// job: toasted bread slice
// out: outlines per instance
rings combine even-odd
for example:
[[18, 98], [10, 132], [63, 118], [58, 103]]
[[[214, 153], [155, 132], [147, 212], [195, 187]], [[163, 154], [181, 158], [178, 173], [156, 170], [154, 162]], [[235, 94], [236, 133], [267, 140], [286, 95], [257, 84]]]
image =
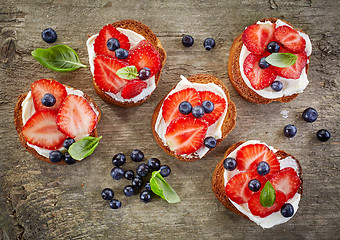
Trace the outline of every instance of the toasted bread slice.
[[[149, 27], [144, 24], [134, 20], [123, 20], [111, 24], [116, 28], [122, 28], [131, 30], [141, 35], [152, 44], [159, 54], [161, 61], [161, 68], [159, 72], [155, 74], [155, 83], [157, 87], [160, 78], [161, 72], [165, 64], [166, 60], [166, 52], [157, 36], [153, 33]], [[122, 107], [131, 107], [138, 106], [145, 102], [150, 97], [152, 93], [143, 99], [136, 102], [125, 102], [117, 101], [113, 98], [107, 94], [96, 85], [94, 78], [93, 77], [93, 82], [94, 88], [97, 93], [105, 102], [116, 105]]]
[[[198, 83], [210, 83], [210, 82], [214, 83], [222, 88], [227, 98], [228, 106], [227, 113], [224, 119], [222, 127], [222, 138], [217, 140], [217, 147], [221, 143], [226, 136], [232, 131], [235, 126], [236, 122], [236, 106], [230, 98], [229, 91], [228, 89], [222, 81], [215, 77], [207, 74], [198, 74], [189, 77], [187, 81]], [[166, 96], [165, 96], [157, 105], [152, 116], [152, 122], [151, 120], [152, 130], [153, 134], [156, 141], [163, 150], [169, 154], [174, 156], [179, 160], [188, 162], [193, 161], [200, 159], [199, 157], [187, 158], [177, 155], [172, 151], [171, 151], [169, 147], [165, 145], [159, 136], [155, 129], [155, 125], [157, 120], [158, 115], [160, 112], [164, 101]], [[207, 154], [213, 150], [214, 149], [210, 149]]]
[[[300, 94], [295, 94], [288, 96], [284, 96], [279, 98], [271, 99], [265, 98], [261, 96], [247, 86], [242, 77], [240, 71], [239, 59], [241, 51], [243, 45], [242, 36], [242, 32], [234, 41], [232, 45], [229, 53], [228, 70], [229, 77], [232, 84], [238, 93], [246, 100], [255, 103], [263, 104], [267, 104], [274, 101], [284, 102], [289, 102], [296, 98]], [[279, 19], [275, 18], [266, 18], [259, 21], [263, 22], [268, 21], [274, 23]], [[308, 73], [309, 63], [306, 66], [306, 73]], [[291, 24], [285, 21], [281, 20], [282, 21], [292, 26]], [[304, 32], [299, 30], [297, 31]], [[310, 59], [310, 56], [307, 57]]]

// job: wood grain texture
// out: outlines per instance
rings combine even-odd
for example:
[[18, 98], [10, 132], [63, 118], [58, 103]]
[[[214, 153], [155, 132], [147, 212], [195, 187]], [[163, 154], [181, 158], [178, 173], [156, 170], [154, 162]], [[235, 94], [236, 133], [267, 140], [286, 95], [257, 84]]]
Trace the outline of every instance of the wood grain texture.
[[[176, 1], [75, 1], [1, 0], [0, 5], [0, 115], [1, 119], [0, 128], [2, 152], [0, 163], [0, 239], [116, 239], [227, 239], [339, 239], [339, 182], [340, 142], [339, 131], [340, 121], [339, 60], [340, 56], [339, 5], [337, 1], [308, 0], [264, 0], [194, 1], [184, 0], [180, 4]], [[124, 19], [135, 19], [149, 26], [159, 38], [167, 52], [167, 62], [163, 70], [158, 87], [146, 103], [136, 108], [122, 108], [106, 104], [95, 93], [89, 68], [81, 69], [71, 73], [57, 73], [42, 67], [29, 53], [39, 47], [46, 48], [51, 46], [41, 40], [41, 31], [50, 26], [58, 32], [57, 44], [66, 44], [75, 49], [84, 64], [88, 57], [85, 43], [88, 35], [96, 34], [103, 25]], [[304, 195], [297, 215], [286, 224], [265, 230], [228, 210], [220, 203], [211, 190], [211, 178], [216, 165], [227, 148], [234, 143], [250, 139], [259, 139], [280, 149], [284, 149], [300, 160], [304, 174]], [[55, 166], [36, 159], [22, 147], [18, 139], [13, 121], [13, 112], [17, 96], [28, 91], [31, 83], [39, 78], [51, 78], [84, 91], [100, 106], [102, 118], [98, 126], [98, 134], [104, 137], [92, 157], [72, 166]], [[233, 41], [245, 27], [257, 20], [268, 17], [281, 18], [309, 34], [313, 45], [309, 74], [310, 86], [292, 102], [257, 105], [243, 100], [229, 82], [227, 71], [228, 52]], [[154, 140], [150, 127], [151, 115], [157, 104], [179, 80], [179, 75], [191, 76], [198, 73], [211, 74], [222, 80], [227, 86], [238, 111], [236, 127], [220, 145], [205, 158], [191, 163], [181, 162], [165, 153]], [[127, 154], [136, 147], [143, 150], [147, 158], [156, 157], [171, 167], [172, 173], [167, 179], [182, 199], [181, 203], [170, 205], [158, 197], [146, 205], [138, 200], [138, 195], [127, 199], [122, 192], [122, 187], [128, 184], [127, 180], [113, 181], [109, 174], [112, 167], [111, 157], [120, 151]], [[104, 187], [112, 187], [123, 205], [118, 211], [111, 210], [99, 194]], [[301, 118], [302, 111], [310, 105], [319, 111], [319, 119], [313, 123], [304, 122]], [[316, 131], [324, 127], [333, 134], [330, 142], [322, 143], [315, 138]], [[299, 130], [295, 138], [290, 139], [283, 137], [282, 130], [286, 124], [295, 124]], [[190, 48], [184, 48], [181, 44], [181, 38], [185, 33], [195, 37], [195, 44]], [[216, 47], [211, 51], [204, 51], [203, 40], [208, 37], [216, 38]], [[129, 160], [124, 169], [133, 169], [137, 166]]]

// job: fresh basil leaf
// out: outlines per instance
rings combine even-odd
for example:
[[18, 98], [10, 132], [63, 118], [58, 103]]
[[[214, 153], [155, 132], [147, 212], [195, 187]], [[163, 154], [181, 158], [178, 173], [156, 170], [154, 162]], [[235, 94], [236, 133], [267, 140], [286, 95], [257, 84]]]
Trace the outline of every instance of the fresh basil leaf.
[[260, 202], [263, 207], [269, 207], [273, 205], [275, 201], [276, 197], [275, 190], [272, 185], [269, 181], [267, 181], [264, 187], [261, 192], [260, 197]]
[[272, 53], [265, 59], [268, 63], [274, 66], [282, 68], [285, 68], [295, 64], [297, 60], [297, 56], [291, 53]]
[[134, 79], [138, 76], [138, 72], [136, 67], [134, 66], [128, 66], [123, 68], [122, 68], [117, 71], [116, 74], [118, 77], [129, 80]]
[[157, 195], [161, 197], [170, 203], [175, 203], [180, 202], [180, 198], [179, 197], [176, 193], [174, 189], [166, 182], [162, 176], [161, 177], [160, 171], [154, 171], [153, 173], [152, 171], [152, 176], [150, 180], [150, 186], [152, 191]]
[[64, 45], [57, 45], [46, 49], [39, 48], [35, 50], [31, 53], [34, 58], [41, 64], [46, 67], [54, 71], [61, 72], [68, 72], [73, 71], [81, 67], [86, 67], [86, 65], [83, 65], [80, 61], [77, 54], [76, 53], [73, 49], [68, 46]]
[[99, 142], [99, 140], [103, 137], [97, 137], [99, 138], [88, 136], [87, 136], [78, 141], [77, 141], [70, 146], [68, 151], [72, 158], [79, 161], [83, 159], [92, 154], [96, 147], [98, 146]]

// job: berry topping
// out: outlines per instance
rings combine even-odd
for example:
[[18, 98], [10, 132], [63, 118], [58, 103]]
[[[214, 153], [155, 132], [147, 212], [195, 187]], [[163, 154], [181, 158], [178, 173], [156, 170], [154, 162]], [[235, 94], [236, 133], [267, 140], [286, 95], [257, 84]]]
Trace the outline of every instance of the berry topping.
[[214, 105], [211, 101], [207, 100], [203, 101], [201, 106], [203, 107], [205, 113], [211, 113], [214, 109]]
[[107, 40], [107, 46], [108, 50], [113, 51], [114, 51], [119, 48], [120, 48], [120, 43], [118, 39], [114, 38], [111, 38]]
[[253, 179], [249, 181], [248, 185], [249, 189], [253, 192], [256, 192], [260, 190], [261, 186], [261, 185], [260, 181], [256, 179]]
[[305, 109], [302, 114], [302, 118], [306, 121], [309, 122], [313, 122], [317, 120], [318, 115], [317, 111], [313, 108], [310, 107], [310, 108]]
[[126, 172], [125, 170], [124, 176], [126, 179], [131, 180], [134, 178], [135, 174], [134, 174], [133, 170], [127, 170]]
[[[213, 111], [209, 113], [205, 112], [204, 117], [203, 115], [202, 120], [205, 120], [210, 125], [214, 124], [220, 117], [224, 111], [226, 107], [226, 100], [222, 97], [212, 92], [208, 91], [200, 91], [199, 93], [198, 91], [201, 100], [202, 102], [209, 101], [213, 103]], [[204, 108], [203, 104], [202, 105]]]
[[121, 92], [121, 96], [125, 99], [130, 99], [138, 95], [146, 88], [147, 88], [147, 83], [141, 80], [132, 80], [128, 82], [122, 90]]
[[298, 31], [297, 31], [292, 28], [288, 26], [281, 26], [275, 29], [274, 35], [275, 39], [285, 48], [289, 50], [290, 52], [295, 53], [299, 53], [304, 50], [306, 46], [306, 42], [304, 38], [299, 35]]
[[253, 215], [258, 216], [262, 218], [268, 216], [274, 212], [275, 212], [279, 211], [285, 202], [286, 198], [285, 194], [280, 191], [276, 191], [275, 194], [276, 194], [275, 201], [273, 205], [269, 207], [263, 207], [261, 204], [260, 200], [260, 196], [261, 192], [259, 191], [255, 193], [254, 193], [248, 202], [248, 206], [250, 211]]
[[203, 117], [205, 112], [204, 113], [204, 108], [201, 106], [196, 106], [192, 108], [192, 115], [197, 118], [201, 118]]
[[283, 88], [283, 83], [279, 81], [274, 81], [271, 85], [272, 90], [276, 91], [277, 92], [281, 91]]
[[226, 194], [230, 199], [238, 204], [246, 203], [249, 200], [253, 193], [248, 187], [248, 182], [252, 179], [250, 176], [250, 172], [241, 172], [232, 177], [228, 182], [225, 189], [226, 193]]
[[259, 62], [259, 67], [262, 69], [266, 69], [271, 65], [266, 61], [266, 57], [262, 57]]
[[132, 186], [130, 185], [128, 185], [124, 187], [123, 192], [125, 196], [130, 197], [134, 194], [134, 190]]
[[140, 200], [144, 202], [145, 203], [147, 203], [151, 201], [151, 194], [148, 192], [150, 191], [144, 190], [140, 193]]
[[122, 205], [120, 201], [116, 199], [114, 199], [109, 202], [109, 206], [113, 209], [117, 209], [121, 207], [121, 205]]
[[67, 152], [64, 154], [65, 158], [64, 161], [66, 164], [71, 165], [75, 163], [76, 161], [76, 160], [72, 158], [70, 154]]
[[277, 42], [273, 41], [269, 43], [268, 43], [267, 47], [267, 51], [271, 53], [278, 53], [280, 49], [280, 46]]
[[[307, 63], [307, 56], [305, 51], [302, 52], [298, 54], [295, 54], [297, 57], [296, 63], [293, 65], [285, 68], [273, 67], [277, 75], [278, 75], [285, 78], [292, 79], [298, 79], [300, 76], [302, 71], [305, 67]], [[288, 51], [282, 48], [281, 48], [280, 52], [286, 52]]]
[[56, 103], [56, 99], [55, 98], [52, 94], [48, 93], [46, 93], [41, 100], [42, 105], [46, 106], [47, 107], [51, 107]]
[[143, 184], [143, 182], [141, 178], [140, 177], [136, 177], [132, 179], [132, 183], [131, 184], [134, 189], [139, 189]]
[[124, 175], [124, 171], [120, 168], [118, 167], [114, 167], [111, 171], [111, 177], [116, 180], [120, 180]]
[[151, 72], [149, 68], [145, 67], [141, 69], [140, 69], [138, 73], [139, 73], [138, 78], [141, 80], [146, 80], [150, 78], [151, 76]]
[[150, 171], [149, 166], [143, 163], [139, 165], [136, 170], [136, 174], [137, 174], [142, 177], [146, 177], [149, 173]]
[[262, 176], [267, 175], [270, 171], [270, 167], [268, 163], [263, 161], [259, 163], [257, 167], [257, 173]]
[[184, 101], [180, 103], [178, 109], [180, 113], [184, 115], [189, 115], [187, 114], [191, 113], [192, 109], [192, 105], [188, 102], [186, 101]]
[[242, 40], [247, 49], [254, 54], [262, 55], [264, 53], [267, 46], [269, 42], [273, 41], [274, 38], [275, 24], [255, 24], [246, 28], [242, 36]]
[[325, 142], [328, 141], [331, 137], [331, 135], [329, 131], [325, 129], [322, 129], [318, 131], [316, 135], [319, 141], [320, 140], [321, 142]]
[[205, 39], [203, 44], [205, 49], [208, 51], [209, 51], [214, 48], [216, 44], [214, 39], [212, 38], [209, 38]]
[[136, 149], [132, 151], [130, 155], [130, 156], [132, 160], [132, 161], [137, 162], [141, 162], [144, 158], [144, 156], [143, 152], [137, 149]]
[[63, 143], [63, 147], [67, 149], [69, 149], [69, 148], [75, 141], [75, 139], [71, 138], [66, 138]]
[[291, 138], [295, 136], [297, 132], [297, 127], [296, 129], [295, 125], [291, 125], [289, 124], [285, 126], [283, 132], [286, 137]]
[[151, 170], [156, 171], [160, 169], [160, 164], [161, 164], [159, 159], [155, 158], [150, 158], [148, 161], [148, 165]]
[[123, 153], [119, 153], [115, 155], [114, 156], [112, 160], [113, 165], [119, 167], [123, 165], [124, 165], [125, 161], [126, 163], [126, 158], [124, 154]]
[[109, 188], [106, 188], [102, 190], [101, 195], [104, 200], [110, 200], [114, 197], [114, 193], [113, 190]]
[[119, 59], [126, 59], [129, 55], [129, 51], [125, 49], [121, 48], [119, 48], [115, 50], [115, 56]]
[[54, 43], [57, 39], [57, 35], [56, 31], [51, 28], [48, 28], [43, 30], [41, 35], [43, 40], [47, 43]]
[[224, 168], [229, 171], [233, 171], [237, 166], [237, 163], [235, 159], [233, 158], [226, 158], [223, 163]]
[[150, 182], [148, 182], [147, 184], [146, 182], [145, 188], [147, 191], [151, 191], [151, 189]]
[[186, 35], [182, 37], [182, 44], [186, 47], [191, 47], [194, 43], [194, 39], [193, 37], [189, 35]]
[[162, 165], [160, 168], [160, 173], [162, 177], [166, 177], [170, 175], [171, 171], [170, 167], [167, 165]]
[[294, 206], [293, 208], [292, 204], [288, 203], [285, 203], [281, 208], [281, 212], [282, 216], [288, 218], [288, 217], [292, 217], [294, 214]]
[[276, 191], [282, 191], [285, 195], [287, 199], [288, 200], [292, 198], [297, 192], [300, 187], [301, 183], [301, 181], [296, 171], [292, 168], [288, 167], [283, 169], [279, 172], [274, 175], [270, 180], [270, 182]]
[[217, 143], [215, 138], [213, 137], [208, 137], [204, 139], [204, 144], [206, 147], [212, 149], [210, 148], [215, 148]]
[[55, 151], [50, 151], [49, 154], [49, 160], [53, 163], [57, 163], [64, 159], [64, 156], [62, 152], [58, 150], [53, 150]]

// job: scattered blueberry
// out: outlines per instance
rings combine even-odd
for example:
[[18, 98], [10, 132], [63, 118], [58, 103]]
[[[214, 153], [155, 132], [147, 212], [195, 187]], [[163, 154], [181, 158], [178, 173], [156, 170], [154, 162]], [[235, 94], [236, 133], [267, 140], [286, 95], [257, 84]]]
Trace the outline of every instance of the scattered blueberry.
[[64, 154], [65, 159], [64, 157], [65, 164], [66, 163], [69, 165], [71, 165], [75, 163], [76, 161], [76, 160], [72, 158], [70, 154], [67, 152]]
[[140, 162], [144, 159], [144, 155], [143, 152], [137, 149], [135, 150], [133, 150], [131, 154], [130, 155], [130, 156], [132, 160], [132, 161], [136, 162]]
[[214, 109], [214, 105], [211, 101], [207, 100], [205, 100], [204, 102], [203, 100], [202, 106], [204, 110], [205, 113], [211, 113]]
[[284, 131], [283, 131], [285, 136], [289, 138], [291, 138], [295, 136], [297, 132], [297, 128], [293, 125], [289, 125], [291, 124], [287, 125], [284, 127]]
[[189, 102], [185, 101], [184, 101], [180, 103], [178, 108], [180, 113], [181, 113], [185, 115], [189, 114], [192, 110], [192, 106]]
[[279, 81], [274, 81], [271, 85], [272, 90], [276, 91], [277, 92], [281, 91], [283, 88], [283, 83]]
[[126, 171], [125, 171], [124, 175], [126, 179], [131, 180], [133, 179], [135, 174], [134, 174], [133, 170], [128, 170]]
[[57, 35], [56, 31], [51, 28], [48, 28], [42, 31], [42, 39], [47, 43], [54, 43], [57, 39]]
[[257, 167], [257, 172], [258, 174], [263, 176], [268, 174], [270, 171], [270, 167], [268, 163], [263, 161], [259, 163]]
[[215, 43], [216, 44], [214, 39], [212, 38], [208, 38], [204, 40], [204, 48], [209, 51], [215, 47]]
[[150, 78], [151, 76], [151, 72], [150, 68], [145, 67], [141, 69], [140, 68], [138, 78], [141, 80], [146, 80]]
[[310, 108], [305, 109], [302, 114], [302, 118], [306, 121], [309, 122], [313, 122], [317, 120], [318, 115], [317, 111], [313, 108], [309, 107]]
[[141, 178], [140, 177], [136, 177], [132, 179], [132, 184], [131, 184], [133, 188], [138, 189], [143, 185], [143, 182]]
[[170, 175], [171, 171], [170, 167], [168, 165], [164, 165], [160, 167], [160, 173], [162, 177], [166, 177]]
[[282, 216], [287, 218], [293, 216], [294, 212], [294, 207], [289, 203], [285, 203], [281, 208], [281, 212]]
[[134, 194], [134, 190], [132, 186], [130, 185], [126, 185], [128, 186], [125, 186], [123, 190], [124, 194], [128, 197], [132, 196]]
[[143, 163], [139, 165], [136, 170], [136, 174], [137, 174], [142, 177], [146, 177], [149, 173], [150, 171], [149, 166]]
[[122, 205], [120, 201], [116, 199], [114, 199], [110, 201], [109, 204], [112, 209], [117, 209], [121, 207], [121, 205]]
[[229, 171], [233, 171], [237, 166], [237, 164], [236, 159], [232, 158], [226, 158], [223, 163], [224, 168]]
[[156, 170], [156, 171], [160, 169], [160, 160], [156, 158], [150, 158], [148, 161], [148, 165], [151, 170]]
[[215, 138], [213, 137], [208, 137], [204, 139], [204, 144], [206, 147], [212, 149], [210, 148], [215, 148], [217, 143]]
[[193, 37], [189, 35], [186, 35], [182, 37], [182, 44], [186, 47], [191, 47], [194, 43], [194, 39]]
[[266, 60], [266, 58], [264, 57], [262, 57], [259, 62], [259, 67], [262, 69], [267, 69], [270, 65]]
[[255, 179], [251, 179], [253, 180], [249, 181], [248, 186], [251, 191], [255, 192], [259, 191], [261, 187], [261, 182], [260, 184], [259, 180]]
[[276, 42], [272, 41], [273, 42], [268, 43], [267, 47], [267, 51], [271, 53], [278, 53], [280, 49], [280, 45]]
[[113, 190], [109, 188], [106, 188], [102, 190], [101, 195], [104, 200], [110, 200], [114, 197], [114, 193]]
[[52, 150], [54, 151], [50, 151], [49, 154], [49, 160], [53, 163], [57, 163], [61, 161], [61, 159], [62, 161], [64, 157], [63, 153], [58, 150]]
[[119, 48], [115, 50], [115, 56], [119, 59], [126, 59], [129, 55], [129, 54], [128, 50], [121, 48]]
[[111, 175], [113, 179], [118, 180], [119, 180], [124, 176], [124, 172], [121, 168], [117, 167], [114, 167], [111, 171]]
[[66, 149], [70, 149], [69, 148], [75, 141], [75, 139], [71, 138], [66, 138], [63, 143], [63, 145]]
[[125, 161], [126, 163], [126, 158], [124, 154], [123, 153], [119, 153], [115, 155], [114, 156], [112, 159], [112, 161], [113, 165], [118, 167], [124, 165]]
[[47, 106], [45, 107], [50, 107], [54, 106], [55, 102], [56, 104], [56, 99], [52, 94], [48, 93], [44, 94], [44, 95], [41, 100], [42, 105]]
[[107, 46], [108, 50], [112, 51], [116, 51], [115, 50], [120, 48], [120, 43], [118, 39], [114, 38], [111, 38], [107, 40]]
[[196, 106], [192, 108], [192, 115], [197, 118], [200, 118], [204, 116], [204, 108], [201, 106]]
[[151, 194], [148, 192], [150, 191], [144, 190], [140, 193], [140, 200], [144, 202], [145, 203], [147, 203], [151, 201]]
[[322, 129], [318, 131], [316, 135], [318, 139], [319, 140], [323, 142], [324, 142], [328, 141], [331, 137], [331, 135], [329, 131], [325, 129]]
[[147, 184], [146, 182], [145, 188], [147, 191], [151, 191], [151, 189], [150, 182], [148, 182]]

